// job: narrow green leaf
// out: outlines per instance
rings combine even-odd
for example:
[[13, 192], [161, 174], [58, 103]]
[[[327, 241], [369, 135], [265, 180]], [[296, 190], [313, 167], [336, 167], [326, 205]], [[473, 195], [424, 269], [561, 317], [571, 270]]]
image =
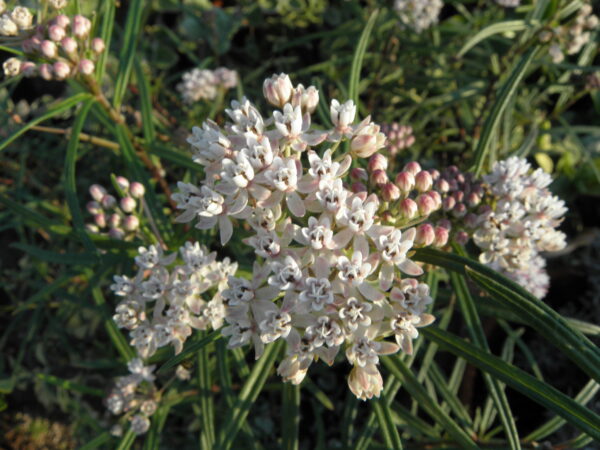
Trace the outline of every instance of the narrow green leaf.
[[353, 57], [350, 75], [348, 91], [349, 93], [349, 99], [353, 100], [355, 104], [358, 108], [359, 85], [361, 68], [370, 36], [379, 12], [377, 9], [372, 12], [362, 33], [359, 40]]
[[[98, 436], [87, 443], [79, 447], [79, 450], [93, 450], [99, 447], [103, 446], [109, 442], [113, 439], [109, 432], [104, 432]], [[107, 447], [102, 447], [105, 448]]]
[[144, 450], [158, 450], [159, 448], [161, 433], [171, 408], [170, 404], [165, 402], [165, 404], [162, 404], [152, 416], [151, 419], [152, 422], [149, 430], [145, 437], [144, 444]]
[[524, 77], [534, 57], [537, 47], [533, 47], [525, 53], [513, 70], [503, 85], [489, 114], [483, 126], [481, 136], [474, 151], [475, 153], [475, 159], [473, 168], [475, 175], [479, 175], [483, 167], [490, 148], [492, 137], [497, 130], [500, 121], [505, 109], [511, 100], [516, 94], [517, 88], [519, 84]]
[[40, 260], [58, 264], [71, 265], [80, 265], [87, 266], [92, 265], [98, 261], [95, 255], [88, 253], [59, 253], [41, 249], [37, 247], [15, 241], [10, 247], [16, 248]]
[[133, 444], [135, 440], [136, 436], [132, 430], [128, 428], [128, 430], [125, 435], [124, 435], [116, 448], [116, 450], [129, 450]]
[[5, 148], [23, 134], [34, 126], [42, 122], [58, 115], [82, 102], [91, 98], [90, 94], [86, 93], [80, 93], [59, 102], [50, 108], [43, 114], [29, 122], [14, 132], [0, 143], [0, 151], [4, 150]]
[[139, 57], [135, 57], [135, 65], [134, 65], [139, 93], [141, 109], [143, 135], [147, 146], [151, 145], [155, 141], [156, 135], [152, 112], [152, 102], [150, 84], [143, 70]]
[[115, 19], [115, 6], [116, 0], [104, 0], [103, 2], [104, 10], [102, 14], [103, 19], [99, 36], [105, 42], [105, 49], [99, 56], [96, 65], [96, 78], [99, 83], [101, 83], [105, 70], [106, 63], [112, 38]]
[[[212, 390], [212, 382], [210, 370], [209, 359], [208, 344], [199, 349], [197, 355], [198, 385], [200, 392], [200, 403], [202, 428], [201, 433], [201, 441], [204, 447], [208, 449], [213, 447], [215, 441], [214, 424], [214, 408]], [[206, 333], [201, 331], [200, 336], [206, 338]]]
[[[469, 291], [464, 277], [454, 272], [450, 272], [450, 278], [456, 295], [471, 338], [475, 345], [484, 351], [489, 353], [490, 351], [484, 331], [474, 302]], [[484, 374], [484, 380], [501, 420], [506, 436], [508, 440], [508, 444], [511, 449], [521, 449], [519, 437], [515, 421], [503, 388], [497, 380], [487, 374]]]
[[191, 170], [194, 172], [199, 172], [202, 168], [198, 163], [193, 162], [190, 156], [177, 151], [167, 146], [156, 142], [148, 147], [149, 152], [174, 163], [180, 166]]
[[62, 389], [78, 392], [84, 394], [92, 395], [98, 397], [104, 397], [105, 395], [104, 391], [101, 389], [92, 388], [73, 381], [67, 380], [48, 374], [38, 373], [36, 377], [47, 383], [64, 388]]
[[521, 31], [528, 28], [530, 24], [523, 20], [513, 20], [511, 21], [506, 21], [495, 23], [484, 28], [478, 32], [466, 42], [460, 50], [457, 55], [459, 58], [465, 55], [469, 50], [488, 38], [494, 35], [509, 32], [514, 32]]
[[111, 316], [106, 313], [106, 302], [100, 288], [96, 286], [97, 287], [92, 288], [92, 295], [96, 304], [101, 307], [105, 317], [104, 322], [105, 328], [113, 344], [121, 356], [127, 361], [135, 357], [135, 351], [129, 346], [128, 342], [116, 325]]
[[205, 336], [198, 333], [190, 340], [186, 344], [181, 352], [168, 360], [160, 367], [157, 373], [163, 373], [167, 370], [179, 364], [192, 356], [206, 346], [220, 338], [220, 330], [216, 330]]
[[282, 404], [282, 437], [283, 443], [282, 448], [285, 450], [298, 450], [299, 446], [299, 438], [298, 434], [299, 430], [300, 414], [300, 386], [285, 382], [282, 387], [282, 395], [283, 399]]
[[267, 346], [262, 356], [255, 364], [239, 395], [233, 408], [230, 409], [224, 421], [224, 425], [219, 436], [217, 448], [227, 450], [232, 446], [239, 431], [245, 421], [250, 409], [258, 397], [266, 381], [278, 355], [282, 351], [283, 341], [280, 340]]
[[0, 203], [13, 212], [17, 216], [23, 220], [32, 222], [48, 231], [61, 235], [65, 235], [71, 233], [71, 227], [51, 220], [33, 211], [31, 207], [26, 207], [16, 202], [4, 195], [0, 195]]
[[571, 424], [596, 439], [600, 439], [600, 416], [582, 406], [574, 400], [563, 394], [551, 386], [538, 380], [520, 369], [508, 364], [500, 358], [493, 356], [469, 343], [435, 327], [423, 328], [423, 334], [429, 339], [437, 343], [444, 349], [466, 360], [471, 364], [486, 372], [545, 407], [562, 417]]
[[424, 387], [418, 381], [416, 377], [401, 359], [398, 355], [394, 355], [380, 358], [384, 364], [390, 371], [394, 377], [398, 378], [410, 394], [419, 404], [438, 424], [442, 426], [449, 435], [464, 449], [477, 449], [478, 447], [468, 434], [447, 414], [441, 408], [429, 395]]
[[387, 401], [383, 392], [379, 398], [372, 401], [374, 411], [377, 417], [386, 448], [391, 449], [402, 449], [402, 443], [396, 427], [393, 421], [391, 411]]

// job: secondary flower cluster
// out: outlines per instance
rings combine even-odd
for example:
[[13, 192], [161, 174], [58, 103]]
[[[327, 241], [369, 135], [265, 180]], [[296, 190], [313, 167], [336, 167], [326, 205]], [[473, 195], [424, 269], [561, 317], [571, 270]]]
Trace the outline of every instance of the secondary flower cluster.
[[484, 263], [514, 279], [539, 298], [543, 297], [547, 292], [549, 280], [544, 268], [546, 263], [540, 253], [557, 251], [565, 247], [565, 235], [556, 229], [567, 210], [563, 201], [549, 192], [548, 187], [552, 180], [548, 174], [539, 169], [532, 172], [530, 164], [523, 158], [512, 157], [506, 160], [495, 163], [491, 173], [483, 177], [489, 191], [486, 196], [487, 207], [478, 218], [478, 226], [473, 235], [474, 242], [483, 250], [478, 259]]
[[89, 232], [95, 234], [104, 234], [108, 229], [108, 236], [115, 239], [124, 240], [128, 240], [135, 237], [140, 227], [140, 221], [139, 217], [142, 211], [143, 202], [138, 201], [144, 197], [145, 189], [141, 183], [137, 182], [130, 183], [125, 177], [120, 176], [115, 178], [119, 193], [120, 199], [119, 201], [113, 196], [109, 194], [103, 186], [95, 184], [90, 187], [89, 191], [93, 201], [88, 202], [87, 207], [88, 212], [93, 215], [94, 223], [87, 224], [86, 227]]
[[414, 144], [415, 140], [412, 127], [408, 125], [401, 125], [396, 122], [389, 124], [383, 124], [381, 128], [382, 132], [387, 136], [387, 144], [386, 146], [387, 150], [391, 156], [396, 156], [400, 151], [410, 147]]
[[[150, 423], [149, 417], [153, 415], [156, 411], [160, 395], [154, 384], [155, 377], [152, 373], [156, 366], [145, 366], [140, 358], [134, 358], [128, 363], [128, 367], [130, 374], [123, 376], [117, 378], [113, 387], [105, 401], [107, 409], [114, 415], [124, 415], [125, 420], [129, 420], [131, 429], [136, 435], [144, 434], [149, 429]], [[118, 425], [111, 431], [117, 435], [122, 433], [120, 425]]]
[[179, 250], [183, 264], [174, 265], [178, 253], [164, 255], [161, 248], [153, 245], [147, 248], [141, 247], [135, 261], [139, 269], [135, 277], [115, 276], [111, 288], [115, 294], [123, 298], [116, 308], [116, 313], [113, 318], [119, 327], [127, 329], [130, 333], [131, 343], [143, 359], [154, 354], [158, 348], [172, 344], [176, 353], [180, 352], [186, 339], [191, 335], [192, 329], [205, 330], [211, 328], [217, 329], [221, 327], [225, 313], [223, 300], [220, 293], [226, 285], [228, 277], [237, 271], [237, 263], [230, 263], [228, 258], [217, 262], [215, 253], [210, 253], [197, 243], [186, 242]]
[[571, 55], [579, 53], [583, 46], [589, 42], [591, 35], [598, 25], [599, 21], [597, 16], [593, 14], [592, 6], [588, 3], [584, 3], [578, 11], [574, 19], [567, 24], [555, 28], [550, 31], [546, 31], [540, 34], [540, 40], [543, 42], [552, 42], [549, 48], [549, 53], [554, 63], [559, 63], [563, 61], [565, 57], [564, 53]]
[[508, 8], [515, 8], [519, 6], [521, 1], [522, 0], [496, 0], [496, 3], [503, 7]]
[[440, 12], [444, 5], [442, 0], [395, 0], [394, 5], [394, 9], [398, 14], [403, 26], [411, 29], [419, 33], [437, 23]]
[[0, 0], [0, 36], [16, 36], [31, 29], [33, 25], [33, 16], [27, 7], [17, 6], [11, 11], [7, 11], [5, 1]]
[[5, 76], [15, 76], [22, 74], [28, 77], [39, 76], [47, 80], [63, 80], [80, 74], [85, 75], [90, 75], [94, 72], [96, 59], [105, 49], [104, 41], [100, 38], [89, 39], [92, 25], [89, 19], [81, 15], [69, 17], [61, 13], [46, 23], [37, 26], [34, 34], [25, 38], [21, 45], [24, 52], [34, 60], [27, 60], [23, 61], [17, 58], [10, 58], [3, 65]]
[[234, 88], [238, 82], [238, 76], [236, 71], [223, 67], [214, 70], [200, 69], [196, 68], [184, 74], [182, 78], [182, 82], [177, 86], [177, 90], [180, 92], [185, 103], [191, 104], [200, 100], [211, 100], [215, 99], [219, 90], [226, 90]]
[[[383, 382], [377, 368], [379, 355], [412, 350], [412, 340], [418, 336], [417, 328], [430, 324], [435, 318], [425, 311], [432, 301], [427, 285], [411, 278], [422, 274], [423, 270], [409, 258], [417, 234], [417, 229], [383, 224], [382, 217], [387, 207], [375, 194], [351, 191], [344, 182], [354, 157], [369, 157], [385, 145], [385, 137], [369, 117], [355, 125], [356, 106], [350, 101], [343, 103], [333, 99], [329, 110], [334, 129], [321, 130], [311, 126], [311, 115], [318, 102], [318, 91], [313, 87], [293, 86], [287, 75], [281, 74], [265, 80], [263, 90], [267, 101], [280, 109], [266, 119], [247, 99], [232, 102], [232, 107], [226, 111], [231, 121], [222, 128], [209, 121], [194, 130], [189, 140], [194, 150], [193, 160], [204, 167], [205, 178], [200, 185], [179, 182], [180, 191], [172, 196], [183, 213], [176, 219], [181, 222], [196, 221], [196, 228], [208, 229], [218, 225], [223, 246], [229, 241], [233, 231], [232, 220], [243, 220], [250, 235], [243, 241], [254, 249], [256, 258], [251, 279], [229, 277], [228, 286], [222, 293], [226, 325], [222, 333], [230, 338], [229, 347], [253, 343], [258, 358], [266, 345], [283, 338], [287, 343], [287, 354], [277, 371], [286, 380], [300, 384], [312, 362], [320, 358], [330, 365], [344, 345], [346, 358], [353, 366], [349, 379], [349, 387], [361, 400], [379, 395]], [[347, 141], [350, 154], [336, 155], [342, 141]], [[396, 342], [384, 340], [392, 335]]]

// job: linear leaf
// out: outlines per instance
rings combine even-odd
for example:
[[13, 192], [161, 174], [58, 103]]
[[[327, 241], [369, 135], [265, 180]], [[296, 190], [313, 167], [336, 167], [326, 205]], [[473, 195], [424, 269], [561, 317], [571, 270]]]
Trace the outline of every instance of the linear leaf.
[[481, 30], [468, 40], [458, 52], [457, 57], [461, 57], [471, 49], [484, 40], [494, 35], [502, 33], [522, 31], [530, 26], [525, 20], [513, 20], [511, 21], [505, 21], [493, 24]]
[[167, 360], [160, 368], [157, 373], [162, 373], [171, 368], [179, 364], [183, 361], [193, 356], [197, 352], [209, 344], [216, 341], [220, 336], [220, 330], [216, 330], [205, 336], [203, 336], [196, 334], [193, 339], [188, 342], [180, 353]]
[[128, 450], [133, 444], [135, 440], [136, 436], [132, 430], [128, 428], [128, 430], [125, 435], [124, 435], [116, 448], [116, 450]]
[[116, 325], [111, 316], [106, 313], [106, 302], [104, 297], [100, 288], [96, 286], [97, 287], [92, 288], [92, 295], [96, 304], [103, 309], [103, 312], [105, 316], [104, 320], [105, 328], [113, 344], [122, 357], [127, 361], [135, 357], [135, 351], [129, 346], [128, 342]]
[[[200, 403], [202, 427], [201, 434], [201, 441], [206, 448], [212, 448], [215, 440], [214, 427], [214, 406], [212, 392], [212, 382], [210, 370], [208, 346], [206, 345], [198, 350], [197, 359], [197, 367], [198, 373], [197, 378], [200, 391]], [[206, 336], [203, 331], [200, 336]]]
[[358, 107], [358, 95], [360, 76], [362, 65], [369, 39], [371, 33], [379, 12], [377, 9], [372, 12], [362, 33], [359, 40], [353, 57], [350, 75], [348, 91], [349, 93], [349, 99], [353, 100], [355, 105]]
[[379, 423], [379, 427], [383, 436], [386, 448], [391, 449], [402, 449], [402, 443], [396, 427], [392, 418], [391, 410], [385, 397], [385, 393], [382, 392], [381, 396], [373, 401], [373, 407]]
[[115, 20], [115, 6], [116, 0], [106, 0], [102, 2], [104, 6], [104, 10], [102, 14], [103, 18], [99, 37], [104, 41], [106, 49], [99, 55], [96, 65], [96, 78], [98, 82], [101, 82], [104, 75], [106, 62], [108, 57], [110, 44], [112, 39], [113, 31]]
[[152, 101], [150, 88], [150, 84], [143, 70], [139, 57], [136, 57], [134, 66], [135, 70], [140, 99], [142, 122], [142, 127], [145, 141], [147, 146], [154, 142], [156, 135], [153, 119], [152, 110]]
[[600, 439], [600, 416], [589, 410], [556, 389], [521, 370], [463, 340], [447, 332], [434, 327], [423, 329], [423, 334], [429, 339], [437, 343], [444, 349], [456, 355], [465, 359], [471, 364], [488, 373], [545, 407], [562, 417], [571, 424], [596, 439]]
[[18, 242], [9, 245], [11, 247], [16, 248], [34, 257], [43, 261], [67, 265], [82, 265], [87, 266], [92, 265], [98, 260], [94, 254], [86, 253], [59, 253], [41, 249], [37, 247], [22, 243]]
[[172, 162], [182, 167], [188, 168], [195, 172], [201, 171], [201, 166], [193, 161], [190, 157], [184, 154], [172, 149], [165, 145], [158, 143], [154, 143], [148, 147], [150, 153], [154, 154], [162, 158]]
[[299, 410], [300, 406], [300, 386], [289, 383], [283, 383], [282, 390], [282, 395], [283, 399], [282, 406], [282, 437], [283, 443], [282, 448], [285, 450], [298, 450], [299, 446], [299, 438], [298, 434], [299, 430], [300, 414]]

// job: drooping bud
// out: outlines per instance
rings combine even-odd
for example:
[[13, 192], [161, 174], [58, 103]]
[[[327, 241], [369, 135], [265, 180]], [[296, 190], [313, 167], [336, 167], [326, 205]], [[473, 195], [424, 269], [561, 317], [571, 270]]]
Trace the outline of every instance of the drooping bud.
[[415, 184], [415, 180], [414, 175], [410, 172], [404, 171], [398, 173], [395, 179], [395, 183], [400, 189], [404, 193], [408, 193], [413, 189]]
[[376, 170], [381, 170], [385, 171], [388, 167], [388, 161], [386, 157], [379, 153], [377, 153], [372, 155], [369, 159], [368, 165], [368, 169], [371, 173]]
[[277, 107], [281, 108], [290, 101], [293, 91], [293, 86], [288, 75], [284, 73], [280, 73], [279, 75], [275, 74], [265, 80], [263, 84], [263, 93], [268, 102]]
[[351, 184], [351, 189], [353, 193], [366, 192], [367, 190], [367, 188], [363, 183], [359, 182], [355, 182]]
[[43, 79], [48, 81], [52, 80], [53, 76], [53, 72], [52, 67], [50, 64], [45, 63], [40, 65], [38, 69], [40, 75]]
[[121, 217], [117, 214], [111, 214], [108, 220], [108, 223], [111, 228], [118, 228], [121, 223]]
[[26, 77], [33, 77], [37, 75], [37, 69], [36, 64], [30, 61], [26, 61], [21, 64], [20, 72]]
[[456, 199], [455, 201], [454, 197], [450, 196], [443, 199], [443, 208], [445, 211], [449, 211], [453, 209], [456, 204]]
[[409, 220], [415, 218], [418, 212], [418, 205], [414, 200], [410, 198], [406, 198], [401, 201], [399, 207], [402, 217]]
[[455, 234], [454, 239], [457, 243], [462, 245], [466, 244], [469, 240], [469, 234], [464, 231], [460, 231]]
[[438, 179], [435, 184], [435, 186], [436, 190], [442, 193], [445, 193], [449, 191], [450, 187], [450, 186], [447, 180], [443, 179]]
[[416, 231], [415, 244], [422, 246], [427, 246], [431, 245], [434, 241], [436, 236], [434, 228], [431, 224], [427, 223], [423, 223], [418, 226]]
[[464, 203], [457, 203], [453, 209], [452, 212], [453, 215], [458, 218], [463, 217], [467, 213], [467, 209]]
[[433, 181], [438, 180], [440, 177], [440, 172], [436, 169], [430, 169], [429, 172]]
[[65, 28], [70, 25], [70, 21], [69, 17], [63, 14], [57, 15], [52, 23], [62, 28]]
[[97, 226], [101, 228], [107, 227], [106, 226], [106, 218], [105, 214], [101, 213], [99, 213], [94, 215], [94, 220]]
[[144, 196], [145, 192], [145, 188], [141, 183], [137, 182], [132, 182], [130, 186], [130, 193], [132, 197], [138, 199]]
[[87, 203], [86, 207], [87, 211], [91, 214], [98, 214], [102, 212], [102, 209], [100, 205], [97, 201], [91, 201]]
[[481, 199], [479, 195], [474, 192], [472, 192], [468, 195], [467, 202], [470, 207], [474, 207], [478, 205], [481, 201]]
[[435, 210], [440, 209], [442, 206], [442, 199], [440, 194], [436, 191], [430, 191], [425, 194], [428, 195], [433, 199], [435, 207]]
[[114, 239], [118, 240], [122, 240], [125, 236], [125, 235], [124, 231], [118, 228], [111, 228], [109, 231], [109, 236]]
[[430, 190], [432, 186], [432, 178], [429, 172], [425, 171], [420, 171], [415, 176], [415, 186], [419, 192], [425, 192]]
[[68, 36], [61, 40], [61, 45], [64, 51], [69, 55], [73, 55], [77, 51], [78, 45], [76, 41], [76, 40], [71, 37]]
[[437, 222], [437, 226], [445, 228], [448, 230], [451, 230], [452, 228], [452, 224], [450, 220], [446, 219], [442, 219]]
[[132, 212], [135, 208], [136, 206], [136, 202], [133, 198], [129, 197], [125, 197], [120, 200], [120, 206], [123, 211], [127, 213], [128, 213]]
[[397, 200], [400, 198], [401, 193], [399, 189], [395, 184], [388, 182], [381, 187], [381, 191], [382, 197], [385, 201], [389, 202]]

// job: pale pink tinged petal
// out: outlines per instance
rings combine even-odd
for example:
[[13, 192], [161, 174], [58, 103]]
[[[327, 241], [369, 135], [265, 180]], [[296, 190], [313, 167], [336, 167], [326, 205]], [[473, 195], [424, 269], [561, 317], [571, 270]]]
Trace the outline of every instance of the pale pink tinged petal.
[[307, 211], [315, 213], [322, 212], [323, 208], [320, 202], [314, 198], [315, 197], [311, 198], [310, 194], [304, 201]]
[[183, 344], [181, 340], [179, 339], [174, 339], [172, 342], [174, 347], [174, 351], [175, 355], [179, 354], [182, 350], [183, 348]]
[[375, 241], [376, 241], [382, 236], [387, 235], [393, 231], [395, 227], [389, 226], [377, 225], [373, 224], [366, 233], [369, 237]]
[[367, 299], [375, 302], [382, 301], [385, 297], [383, 293], [369, 284], [363, 281], [358, 287], [359, 292]]
[[286, 199], [287, 205], [290, 211], [294, 216], [298, 217], [302, 217], [306, 214], [306, 209], [304, 203], [297, 192], [291, 192], [286, 195]]
[[[384, 291], [388, 291], [392, 286], [394, 277], [395, 267], [390, 264], [383, 264], [381, 269], [379, 275], [380, 288]], [[391, 294], [393, 295], [394, 290]]]
[[227, 217], [223, 216], [219, 218], [219, 225], [221, 245], [224, 246], [230, 239], [233, 233], [233, 226], [231, 220]]
[[335, 358], [339, 351], [339, 346], [335, 346], [330, 348], [326, 348], [322, 347], [317, 350], [317, 353], [325, 363], [331, 366], [333, 365]]
[[388, 355], [396, 353], [399, 349], [398, 345], [394, 343], [386, 341], [380, 341], [380, 349], [377, 354], [384, 355]]
[[193, 209], [188, 209], [183, 213], [175, 218], [175, 221], [179, 223], [185, 223], [191, 221], [197, 215], [196, 211], [192, 210]]
[[361, 202], [363, 202], [366, 200], [367, 196], [367, 192], [363, 191], [360, 192], [356, 193], [355, 193], [353, 198], [357, 198], [360, 199]]
[[371, 270], [369, 274], [375, 271], [379, 265], [380, 259], [379, 253], [375, 252], [374, 252], [367, 258], [366, 262], [371, 265]]
[[248, 219], [251, 215], [252, 211], [252, 207], [251, 209], [248, 205], [246, 207], [239, 212], [235, 214], [230, 214], [231, 217], [238, 219]]
[[211, 229], [217, 224], [217, 219], [216, 217], [212, 217], [210, 218], [200, 218], [200, 219], [194, 227], [200, 229], [204, 230]]
[[253, 180], [253, 184], [257, 184], [255, 183], [262, 184], [267, 184], [270, 182], [269, 181], [266, 176], [267, 171], [265, 170], [264, 170], [261, 172], [256, 174]]
[[328, 261], [324, 258], [322, 257], [318, 257], [315, 262], [314, 269], [313, 269], [316, 277], [319, 278], [328, 278], [330, 273], [330, 265]]
[[258, 206], [266, 208], [272, 208], [277, 205], [280, 204], [283, 198], [284, 194], [282, 191], [274, 191], [269, 197], [269, 198], [263, 201], [258, 202]]
[[296, 141], [292, 143], [291, 146], [294, 151], [301, 152], [305, 150], [307, 146], [303, 141]]
[[259, 300], [272, 300], [276, 297], [277, 297], [280, 292], [279, 288], [272, 286], [268, 285], [268, 286], [263, 287], [256, 290], [255, 294], [255, 298]]
[[335, 244], [335, 248], [338, 249], [344, 249], [353, 237], [353, 231], [348, 228], [346, 228], [341, 231], [335, 235], [334, 234], [333, 240]]
[[436, 317], [430, 314], [423, 313], [420, 317], [420, 322], [415, 326], [422, 327], [427, 326], [434, 322]]
[[285, 294], [283, 300], [281, 308], [281, 312], [285, 313], [293, 310], [297, 302], [298, 298], [298, 294], [294, 291], [288, 290]]
[[250, 193], [256, 200], [261, 201], [267, 200], [271, 194], [271, 190], [259, 184], [255, 183], [251, 183], [248, 188], [248, 189]]
[[300, 181], [299, 181], [297, 185], [297, 189], [300, 193], [307, 194], [314, 192], [318, 189], [319, 183], [317, 179], [304, 179]]
[[307, 133], [303, 133], [301, 136], [302, 140], [309, 145], [312, 146], [318, 145], [326, 139], [328, 134], [327, 132], [318, 131], [314, 131], [314, 132]]
[[363, 257], [363, 258], [367, 256], [369, 253], [369, 246], [367, 240], [365, 236], [361, 234], [356, 234], [354, 237], [353, 244], [354, 252], [355, 252], [359, 251]]
[[258, 360], [262, 355], [264, 351], [264, 343], [261, 341], [259, 336], [253, 334], [252, 339], [252, 340], [254, 344], [255, 354], [255, 360]]
[[369, 386], [370, 386], [368, 374], [365, 370], [363, 370], [359, 367], [356, 368], [357, 372], [357, 378], [361, 386], [364, 390], [368, 390]]
[[250, 306], [255, 320], [259, 323], [266, 318], [266, 314], [270, 312], [276, 312], [277, 308], [275, 304], [270, 300], [258, 299], [253, 300], [255, 301], [250, 302]]
[[406, 337], [404, 337], [404, 338], [401, 345], [403, 351], [409, 355], [412, 355], [413, 351], [413, 349], [412, 340]]
[[231, 195], [236, 192], [239, 188], [235, 185], [228, 183], [224, 182], [226, 183], [221, 183], [216, 186], [215, 189], [218, 193], [226, 195]]
[[410, 229], [403, 231], [401, 240], [402, 239], [404, 242], [405, 240], [410, 241], [414, 241], [414, 240], [416, 236], [416, 228], [414, 227], [410, 228]]
[[241, 190], [235, 201], [232, 205], [228, 207], [227, 212], [230, 215], [235, 215], [240, 213], [247, 206], [248, 202], [248, 195], [247, 191], [242, 191]]
[[294, 350], [298, 349], [301, 342], [301, 337], [297, 330], [294, 328], [292, 328], [289, 334], [286, 339], [286, 341], [290, 349]]
[[352, 157], [348, 154], [342, 161], [337, 171], [336, 176], [340, 177], [341, 176], [349, 169], [352, 163]]
[[419, 276], [423, 274], [423, 269], [414, 262], [411, 260], [407, 259], [402, 262], [403, 263], [398, 264], [399, 269], [406, 274], [413, 276]]

